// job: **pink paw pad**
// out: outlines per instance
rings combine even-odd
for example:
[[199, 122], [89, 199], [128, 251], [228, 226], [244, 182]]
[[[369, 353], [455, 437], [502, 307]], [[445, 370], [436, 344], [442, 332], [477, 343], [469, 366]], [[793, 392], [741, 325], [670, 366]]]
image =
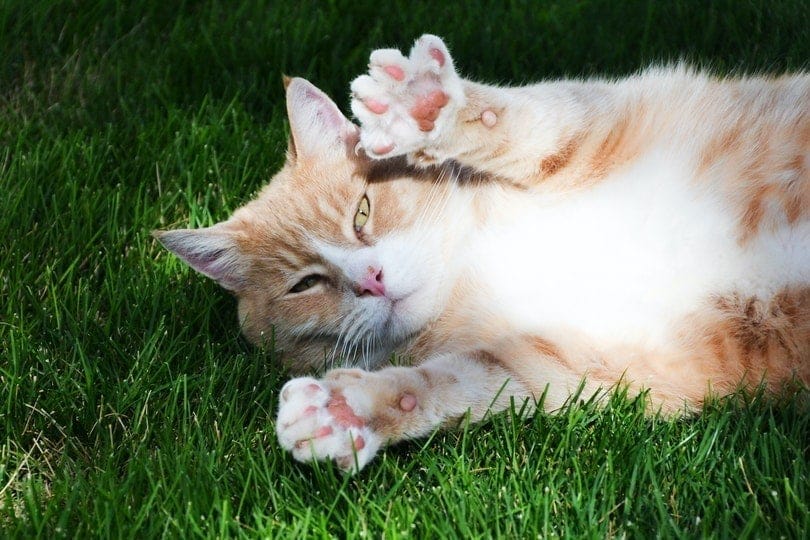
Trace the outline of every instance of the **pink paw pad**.
[[430, 56], [435, 59], [439, 63], [439, 67], [443, 67], [445, 63], [445, 57], [442, 51], [436, 48], [431, 48], [429, 51]]
[[497, 115], [493, 111], [489, 110], [485, 110], [481, 116], [481, 120], [484, 125], [489, 128], [494, 127], [497, 122]]
[[388, 111], [389, 106], [383, 102], [370, 98], [363, 101], [364, 105], [372, 112], [376, 114], [383, 114]]
[[364, 420], [356, 415], [352, 409], [348, 404], [345, 397], [338, 393], [334, 393], [332, 397], [327, 404], [326, 408], [338, 424], [343, 427], [361, 427], [365, 425]]
[[411, 394], [406, 393], [400, 398], [399, 405], [402, 410], [406, 412], [410, 412], [415, 409], [417, 404], [417, 400], [415, 396]]
[[389, 143], [387, 144], [382, 144], [374, 147], [372, 150], [376, 155], [384, 155], [392, 151], [395, 147], [394, 143]]
[[334, 429], [330, 426], [322, 426], [316, 430], [314, 434], [314, 438], [319, 438], [327, 436], [332, 434]]
[[411, 115], [418, 123], [420, 130], [425, 131], [429, 131], [433, 129], [435, 120], [438, 118], [442, 108], [449, 102], [449, 98], [446, 93], [439, 89], [431, 92], [415, 104], [410, 111]]
[[403, 69], [398, 66], [392, 65], [388, 65], [383, 68], [386, 73], [394, 79], [401, 82], [405, 79], [405, 73]]

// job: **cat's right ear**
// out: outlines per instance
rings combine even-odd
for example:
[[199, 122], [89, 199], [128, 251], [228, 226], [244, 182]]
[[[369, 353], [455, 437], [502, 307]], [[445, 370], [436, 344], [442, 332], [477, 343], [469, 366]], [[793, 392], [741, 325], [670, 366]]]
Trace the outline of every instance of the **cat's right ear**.
[[312, 159], [328, 154], [337, 153], [342, 156], [352, 152], [359, 141], [359, 129], [341, 113], [336, 104], [323, 92], [305, 79], [284, 77], [283, 81], [286, 89], [286, 101], [291, 133], [290, 154], [291, 159]]
[[227, 230], [220, 225], [215, 225], [211, 227], [198, 229], [179, 229], [163, 231], [153, 231], [152, 235], [165, 247], [176, 255], [195, 270], [216, 281], [224, 288], [233, 291], [238, 291], [244, 287], [247, 273], [248, 261], [239, 248], [233, 232]]

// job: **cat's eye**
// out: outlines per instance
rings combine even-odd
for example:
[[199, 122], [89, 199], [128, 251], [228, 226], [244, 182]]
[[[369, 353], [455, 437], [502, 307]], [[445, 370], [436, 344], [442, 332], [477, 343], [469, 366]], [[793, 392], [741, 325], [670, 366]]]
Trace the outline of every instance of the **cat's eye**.
[[364, 194], [359, 204], [358, 208], [354, 217], [354, 228], [356, 232], [359, 232], [368, 220], [370, 213], [370, 205], [368, 197]]
[[310, 274], [303, 278], [290, 289], [289, 293], [299, 293], [309, 289], [313, 287], [319, 283], [324, 279], [323, 276], [316, 274]]

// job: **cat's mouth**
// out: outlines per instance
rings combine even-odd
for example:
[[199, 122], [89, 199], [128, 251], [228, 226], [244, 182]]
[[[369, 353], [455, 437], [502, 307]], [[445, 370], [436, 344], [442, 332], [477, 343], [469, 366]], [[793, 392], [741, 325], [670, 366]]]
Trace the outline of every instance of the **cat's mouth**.
[[388, 306], [387, 313], [384, 320], [381, 325], [381, 329], [383, 334], [392, 345], [397, 346], [401, 345], [417, 333], [422, 326], [414, 315], [413, 311], [410, 305], [414, 293], [408, 293], [395, 298], [388, 298]]

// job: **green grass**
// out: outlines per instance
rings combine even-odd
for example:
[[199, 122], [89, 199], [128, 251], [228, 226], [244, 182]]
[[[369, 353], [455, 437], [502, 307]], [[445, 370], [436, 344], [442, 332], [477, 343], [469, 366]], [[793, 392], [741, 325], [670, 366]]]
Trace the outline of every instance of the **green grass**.
[[406, 46], [424, 31], [445, 36], [463, 73], [488, 82], [520, 82], [561, 75], [624, 74], [655, 61], [687, 60], [719, 70], [778, 71], [805, 67], [810, 59], [810, 9], [806, 1], [654, 1], [502, 2], [495, 6], [363, 1], [301, 2], [58, 2], [6, 0], [0, 10], [0, 536], [43, 537], [417, 536], [528, 536], [804, 537], [810, 527], [810, 414], [797, 403], [773, 406], [757, 400], [742, 409], [719, 404], [692, 421], [645, 419], [638, 405], [616, 397], [604, 411], [582, 402], [553, 417], [504, 414], [487, 423], [389, 449], [357, 477], [345, 477], [328, 465], [300, 466], [278, 448], [274, 434], [275, 395], [285, 377], [270, 353], [254, 350], [238, 336], [234, 300], [160, 249], [148, 233], [153, 228], [208, 224], [220, 220], [253, 195], [281, 163], [286, 142], [281, 73], [306, 76], [346, 106], [348, 81], [363, 70], [369, 50], [382, 46]]

